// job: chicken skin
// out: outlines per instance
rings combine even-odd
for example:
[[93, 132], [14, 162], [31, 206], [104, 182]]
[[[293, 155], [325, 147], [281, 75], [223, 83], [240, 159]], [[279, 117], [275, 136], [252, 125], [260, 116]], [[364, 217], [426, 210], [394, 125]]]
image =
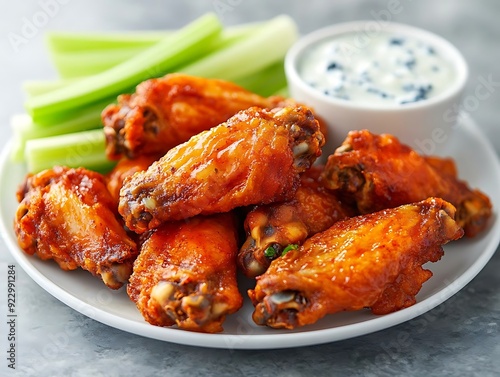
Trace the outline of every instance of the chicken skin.
[[248, 292], [255, 307], [253, 318], [258, 325], [291, 329], [313, 323], [327, 314], [371, 308], [373, 314], [386, 314], [413, 305], [422, 284], [432, 276], [432, 272], [421, 267], [425, 263], [438, 261], [443, 253], [442, 245], [463, 235], [463, 231], [454, 220], [455, 207], [439, 198], [430, 198], [423, 201], [352, 218], [337, 222], [327, 230], [311, 237], [300, 247], [273, 261], [266, 272], [258, 277], [255, 289]]
[[183, 221], [165, 223], [152, 232], [150, 236], [143, 244], [127, 289], [129, 295], [148, 322], [158, 326], [171, 326], [176, 324], [179, 328], [193, 331], [214, 333], [222, 331], [222, 324], [226, 316], [237, 311], [242, 305], [242, 297], [237, 287], [236, 274], [237, 232], [235, 218], [229, 213], [204, 217], [200, 216]]
[[294, 198], [290, 201], [257, 206], [247, 213], [244, 224], [247, 238], [240, 250], [238, 256], [238, 263], [244, 274], [248, 277], [254, 277], [265, 272], [271, 262], [282, 254], [286, 248], [294, 247], [303, 243], [306, 238], [325, 230], [339, 220], [354, 216], [355, 212], [353, 208], [344, 204], [330, 191], [325, 189], [319, 179], [324, 166], [313, 166], [301, 175], [301, 182]]
[[138, 254], [135, 242], [128, 237], [121, 223], [118, 219], [115, 203], [107, 190], [103, 175], [82, 168], [74, 169], [57, 166], [28, 177], [16, 194], [20, 204], [16, 213], [14, 226], [20, 247], [29, 255], [36, 254], [41, 260], [54, 259], [63, 270], [73, 270], [80, 267], [101, 278], [108, 287], [117, 289], [127, 282], [132, 270], [133, 262]]
[[189, 141], [174, 148], [144, 171], [136, 173], [125, 181], [120, 194], [119, 211], [130, 229], [139, 233], [155, 228], [165, 221], [185, 219], [200, 214], [204, 215], [227, 212], [237, 207], [292, 199], [300, 181], [300, 174], [309, 168], [320, 154], [324, 140], [317, 121], [307, 107], [298, 106], [272, 110], [252, 108], [239, 112], [225, 123], [192, 137]]
[[375, 135], [365, 130], [350, 132], [342, 145], [328, 159], [323, 176], [326, 187], [334, 190], [345, 198], [351, 198], [356, 202], [360, 213], [368, 213], [422, 200], [431, 196], [440, 197], [457, 207], [457, 223], [464, 228], [466, 236], [473, 237], [486, 228], [492, 213], [492, 206], [488, 197], [479, 190], [469, 188], [468, 184], [457, 177], [453, 160], [434, 157], [423, 157], [409, 147], [400, 143], [396, 137], [387, 134]]
[[167, 75], [161, 78], [147, 80], [138, 85], [134, 94], [125, 94], [118, 97], [118, 104], [110, 104], [102, 113], [102, 118], [107, 146], [106, 152], [109, 159], [118, 159], [124, 155], [131, 158], [146, 154], [163, 154], [173, 147], [186, 141], [193, 136], [220, 124], [241, 110], [254, 106], [265, 108], [280, 106], [280, 98], [273, 97], [268, 99], [248, 91], [230, 82], [191, 76], [177, 73]]

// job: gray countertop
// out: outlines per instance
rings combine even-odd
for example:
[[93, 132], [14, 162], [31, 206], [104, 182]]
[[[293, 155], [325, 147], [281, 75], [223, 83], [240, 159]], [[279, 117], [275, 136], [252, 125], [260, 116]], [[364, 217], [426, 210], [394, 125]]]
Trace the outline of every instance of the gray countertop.
[[[246, 351], [211, 349], [185, 346], [149, 339], [112, 328], [84, 316], [55, 299], [41, 288], [17, 266], [17, 376], [154, 376], [158, 375], [217, 376], [391, 376], [498, 376], [500, 372], [500, 274], [500, 256], [497, 252], [475, 279], [450, 300], [420, 317], [394, 327], [368, 335], [322, 345], [278, 350]], [[26, 79], [47, 79], [56, 77], [44, 49], [42, 35], [46, 30], [131, 30], [173, 28], [179, 27], [208, 11], [217, 11], [226, 25], [265, 19], [285, 12], [295, 19], [303, 33], [337, 22], [362, 19], [373, 20], [389, 17], [394, 21], [415, 25], [437, 33], [450, 40], [462, 51], [470, 66], [470, 77], [466, 93], [473, 94], [482, 77], [500, 83], [500, 2], [493, 0], [470, 1], [464, 0], [402, 0], [398, 1], [340, 0], [330, 2], [317, 0], [301, 1], [278, 0], [274, 1], [227, 0], [209, 1], [152, 1], [41, 0], [37, 1], [9, 2], [3, 6], [0, 18], [0, 118], [3, 136], [0, 142], [2, 149], [11, 134], [8, 125], [10, 115], [23, 111], [22, 81]], [[469, 111], [496, 149], [500, 152], [500, 128], [497, 124], [500, 95], [495, 86], [490, 97], [481, 101]], [[20, 33], [25, 17], [29, 19], [43, 9], [41, 4], [52, 4], [52, 15], [15, 53], [9, 41], [9, 33]], [[15, 263], [4, 242], [0, 240], [0, 315], [6, 316], [7, 297], [6, 278], [8, 265]], [[16, 375], [7, 366], [7, 335], [6, 318], [2, 317], [0, 340], [0, 376]], [[397, 4], [398, 14], [385, 12], [389, 3]]]

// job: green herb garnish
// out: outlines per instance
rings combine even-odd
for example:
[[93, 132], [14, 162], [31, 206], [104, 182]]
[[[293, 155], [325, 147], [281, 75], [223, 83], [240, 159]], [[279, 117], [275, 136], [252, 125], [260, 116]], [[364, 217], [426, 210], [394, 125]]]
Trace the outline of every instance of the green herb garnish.
[[269, 258], [273, 258], [276, 257], [277, 252], [275, 248], [273, 246], [269, 246], [264, 252], [265, 257]]
[[298, 245], [296, 244], [289, 244], [283, 251], [281, 255], [282, 256], [283, 256], [289, 252], [289, 251], [294, 250], [298, 248]]

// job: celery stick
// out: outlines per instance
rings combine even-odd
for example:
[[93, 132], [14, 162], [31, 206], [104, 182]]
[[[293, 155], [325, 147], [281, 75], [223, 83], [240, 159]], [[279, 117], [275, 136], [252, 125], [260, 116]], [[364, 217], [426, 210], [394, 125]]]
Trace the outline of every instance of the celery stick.
[[288, 88], [288, 86], [285, 86], [281, 88], [273, 93], [273, 95], [277, 96], [288, 97], [290, 96]]
[[286, 86], [287, 82], [284, 70], [284, 63], [282, 59], [277, 62], [270, 65], [262, 70], [250, 75], [234, 80], [235, 83], [250, 91], [265, 97], [273, 95], [279, 90]]
[[163, 31], [135, 31], [116, 33], [97, 33], [59, 32], [49, 32], [45, 34], [45, 41], [51, 52], [74, 52], [92, 50], [101, 50], [105, 51], [110, 49], [121, 48], [126, 48], [149, 47], [159, 42], [166, 36], [172, 34], [172, 31], [165, 30]]
[[[63, 78], [70, 78], [81, 77], [99, 73], [131, 58], [144, 50], [146, 46], [138, 46], [134, 47], [116, 47], [105, 50], [101, 49], [90, 49], [74, 51], [51, 51], [52, 60], [59, 74]], [[259, 23], [252, 23], [229, 28], [222, 31], [220, 40], [213, 44], [213, 50], [223, 48], [256, 31], [261, 24]], [[120, 36], [125, 38], [125, 34]]]
[[26, 144], [25, 156], [27, 165], [28, 172], [36, 173], [42, 170], [50, 168], [56, 165], [63, 165], [71, 167], [85, 167], [89, 169], [101, 172], [109, 171], [116, 163], [107, 159], [105, 152], [105, 136], [102, 129], [97, 129], [89, 131], [30, 140]]
[[[116, 102], [116, 98], [114, 95], [113, 97], [103, 98], [96, 102], [91, 103], [85, 106], [78, 107], [71, 111], [62, 111], [54, 114], [50, 117], [41, 118], [37, 121], [34, 117], [32, 121], [41, 127], [53, 127], [60, 123], [64, 123], [86, 115], [90, 113], [93, 114], [93, 119], [99, 119], [99, 114], [107, 105], [111, 103]], [[135, 89], [131, 88], [124, 92], [131, 92]], [[36, 99], [37, 97], [33, 97]]]
[[[144, 32], [135, 33], [107, 34], [86, 34], [59, 32], [53, 32], [49, 34], [49, 40], [55, 39], [57, 42], [62, 41], [72, 47], [71, 43], [75, 42], [82, 50], [75, 48], [73, 52], [72, 48], [51, 51], [52, 58], [57, 70], [64, 79], [60, 80], [38, 80], [24, 81], [23, 86], [24, 92], [30, 97], [46, 93], [63, 87], [75, 82], [83, 76], [99, 73], [130, 58], [145, 49], [144, 47], [117, 47], [113, 45], [114, 40], [121, 46], [129, 39], [133, 42], [144, 40], [149, 42], [159, 42], [163, 36], [173, 32], [158, 32], [154, 33]], [[260, 27], [263, 23], [249, 23], [229, 27], [223, 30], [219, 41], [214, 44], [214, 49], [223, 48], [253, 33]], [[110, 50], [98, 49], [102, 46], [108, 46]], [[98, 41], [94, 50], [93, 41]], [[84, 45], [89, 49], [83, 49]], [[101, 43], [109, 43], [109, 45]]]
[[102, 128], [101, 115], [102, 110], [109, 104], [114, 102], [115, 98], [110, 98], [87, 107], [81, 108], [71, 112], [65, 112], [60, 114], [59, 118], [52, 123], [46, 124], [35, 123], [32, 118], [27, 114], [16, 115], [11, 118], [11, 127], [13, 131], [14, 145], [11, 151], [11, 159], [14, 161], [23, 161], [26, 142], [29, 140], [83, 131], [98, 128]]
[[25, 162], [24, 158], [25, 148], [26, 143], [19, 137], [17, 135], [13, 135], [11, 142], [10, 161], [17, 163], [21, 163]]
[[[161, 41], [165, 36], [173, 34], [173, 30], [146, 31], [142, 30], [140, 31], [112, 32], [78, 32], [54, 31], [45, 33], [45, 41], [51, 53], [69, 53], [101, 50], [103, 52], [113, 49], [144, 48], [149, 47]], [[231, 38], [241, 36], [253, 31], [261, 26], [262, 22], [255, 22], [226, 27], [223, 32], [227, 37]]]
[[52, 54], [52, 61], [60, 76], [64, 79], [87, 76], [100, 73], [136, 56], [144, 50], [143, 46], [134, 48], [127, 48], [104, 50], [81, 51], [69, 53], [62, 53]]
[[24, 158], [24, 150], [26, 141], [21, 133], [21, 129], [24, 134], [32, 125], [32, 118], [27, 114], [16, 114], [11, 117], [10, 123], [11, 127], [14, 132], [13, 137], [13, 143], [11, 151], [10, 157], [13, 162], [23, 162]]
[[108, 70], [81, 80], [73, 84], [27, 100], [26, 107], [36, 122], [44, 118], [49, 118], [59, 112], [71, 110], [113, 95], [117, 95], [132, 86], [148, 78], [160, 76], [180, 65], [205, 55], [212, 47], [211, 43], [219, 36], [222, 26], [216, 16], [212, 14], [208, 14], [167, 37], [158, 43], [130, 59]]
[[[20, 163], [24, 163], [24, 153], [25, 143], [20, 140], [16, 135], [13, 135], [12, 139], [11, 140], [11, 145], [10, 160], [11, 162]], [[19, 155], [19, 153], [22, 149], [23, 153]]]
[[62, 80], [31, 80], [23, 82], [22, 86], [25, 94], [29, 97], [31, 97], [50, 92], [56, 89], [59, 89], [72, 83], [77, 82], [75, 81], [79, 79], [66, 79]]
[[260, 71], [271, 64], [283, 59], [288, 49], [297, 38], [298, 34], [295, 22], [289, 16], [281, 15], [265, 23], [254, 33], [243, 39], [237, 43], [232, 44], [226, 48], [217, 51], [194, 63], [179, 69], [180, 72], [197, 76], [213, 78], [218, 78], [233, 81]]
[[11, 159], [15, 161], [23, 161], [25, 145], [28, 140], [78, 132], [98, 128], [102, 128], [101, 113], [107, 104], [113, 102], [111, 101], [105, 103], [101, 103], [73, 112], [69, 118], [53, 124], [54, 125], [41, 125], [33, 122], [32, 117], [26, 114], [14, 115], [11, 119], [11, 125], [16, 143], [11, 152]]

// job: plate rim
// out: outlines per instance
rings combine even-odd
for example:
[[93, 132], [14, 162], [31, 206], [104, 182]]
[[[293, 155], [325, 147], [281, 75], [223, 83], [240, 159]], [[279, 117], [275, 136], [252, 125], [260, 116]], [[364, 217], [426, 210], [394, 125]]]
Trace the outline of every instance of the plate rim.
[[[410, 320], [429, 311], [450, 298], [475, 278], [493, 256], [500, 242], [500, 218], [496, 212], [488, 233], [493, 232], [493, 236], [478, 259], [473, 262], [460, 276], [428, 297], [408, 308], [386, 315], [369, 319], [361, 322], [324, 329], [306, 330], [301, 332], [258, 334], [210, 334], [191, 332], [173, 328], [161, 328], [145, 322], [143, 323], [111, 313], [85, 302], [51, 281], [28, 260], [32, 257], [22, 252], [7, 225], [4, 213], [4, 208], [0, 208], [0, 231], [4, 234], [2, 238], [9, 252], [25, 272], [43, 289], [61, 302], [84, 315], [108, 326], [137, 335], [171, 343], [209, 348], [230, 349], [274, 349], [316, 345], [353, 338], [389, 328]], [[462, 116], [460, 125], [486, 148], [482, 151], [487, 154], [491, 162], [495, 166], [497, 175], [500, 176], [500, 159], [490, 142], [470, 116]], [[2, 175], [9, 161], [13, 141], [12, 137], [5, 146], [0, 157], [0, 171]], [[4, 185], [0, 185], [0, 199], [4, 194]]]

